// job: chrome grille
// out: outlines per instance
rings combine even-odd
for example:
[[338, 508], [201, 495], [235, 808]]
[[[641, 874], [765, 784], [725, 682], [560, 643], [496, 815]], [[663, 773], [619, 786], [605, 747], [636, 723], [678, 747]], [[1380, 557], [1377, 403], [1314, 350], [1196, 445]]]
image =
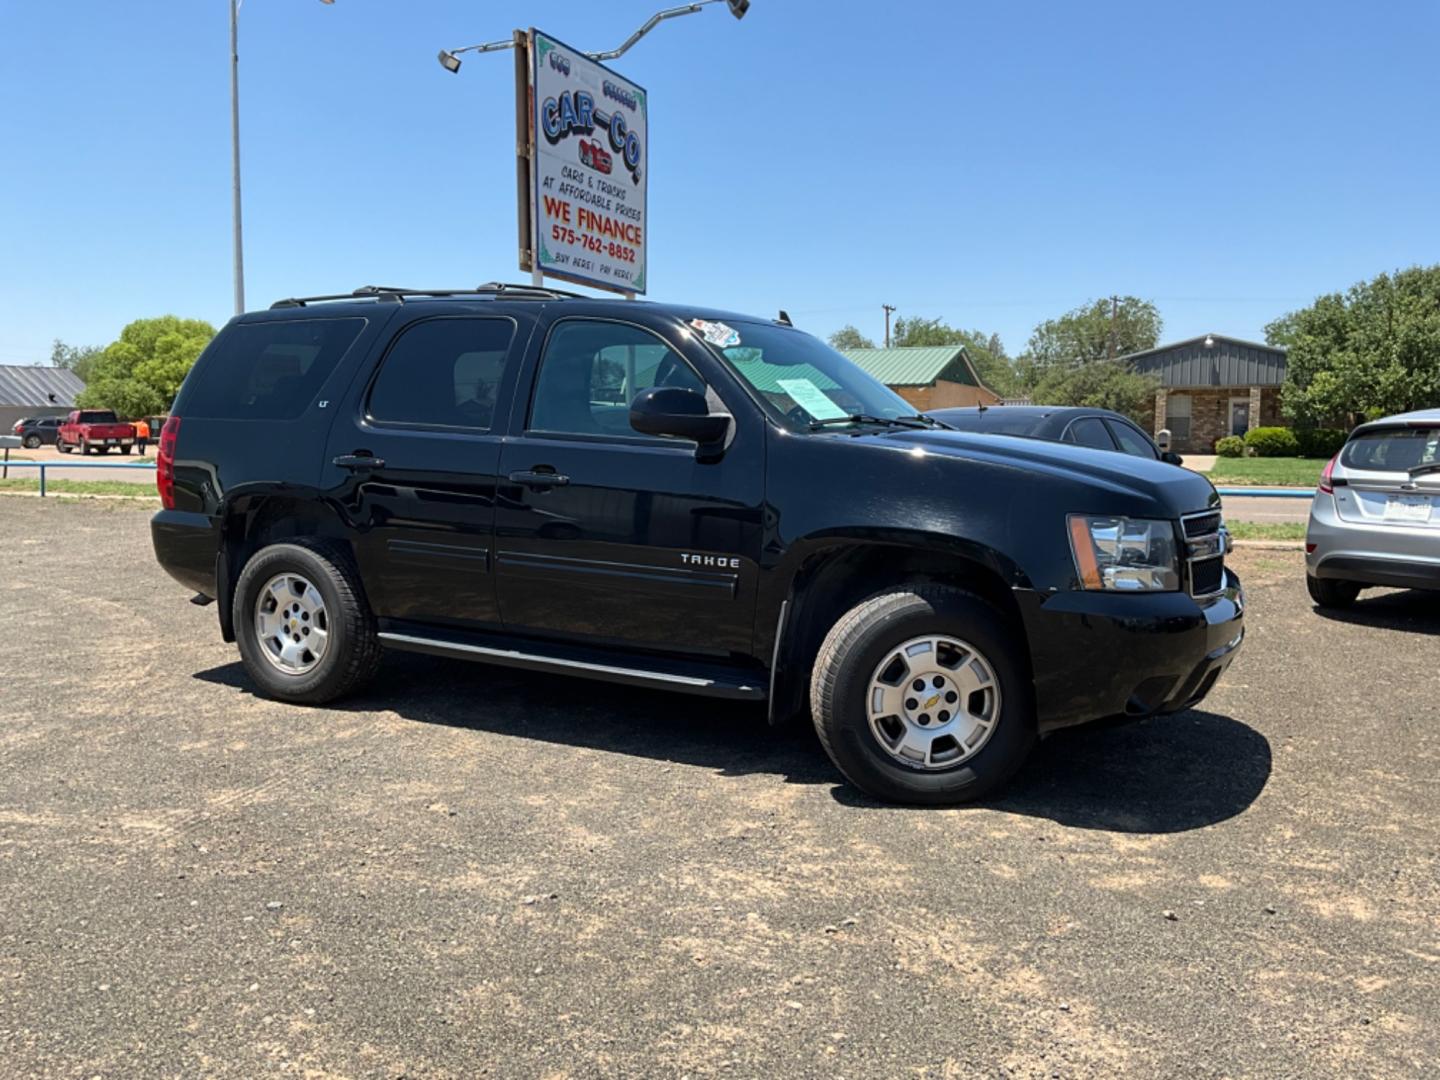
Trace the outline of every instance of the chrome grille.
[[1198, 598], [1213, 596], [1223, 591], [1225, 579], [1224, 570], [1225, 538], [1222, 532], [1223, 518], [1219, 511], [1207, 511], [1181, 517], [1182, 531], [1186, 541], [1185, 548], [1186, 575], [1188, 588], [1191, 595]]

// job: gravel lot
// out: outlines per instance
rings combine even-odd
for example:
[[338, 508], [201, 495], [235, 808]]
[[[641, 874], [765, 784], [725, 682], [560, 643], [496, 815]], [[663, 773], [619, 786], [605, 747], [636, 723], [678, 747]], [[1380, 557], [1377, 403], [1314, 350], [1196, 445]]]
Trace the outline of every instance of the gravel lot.
[[1377, 594], [1341, 620], [1317, 615], [1306, 601], [1298, 554], [1242, 552], [1251, 601], [1248, 646], [1202, 710], [1156, 722], [1063, 734], [1047, 741], [1004, 799], [979, 808], [923, 812], [875, 805], [842, 784], [808, 732], [771, 733], [758, 711], [397, 654], [365, 697], [327, 711], [283, 706], [252, 697], [233, 649], [220, 642], [212, 609], [195, 608], [152, 561], [145, 511], [126, 504], [0, 498], [0, 1073], [9, 1076], [923, 1076], [1416, 1076], [1436, 1069], [1440, 981], [1440, 675], [1435, 664], [1440, 601], [1412, 594]]

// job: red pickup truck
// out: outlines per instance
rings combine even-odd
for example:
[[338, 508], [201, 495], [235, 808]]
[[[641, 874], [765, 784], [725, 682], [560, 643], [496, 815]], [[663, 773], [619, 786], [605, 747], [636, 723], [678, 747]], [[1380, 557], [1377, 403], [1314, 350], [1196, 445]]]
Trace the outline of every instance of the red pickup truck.
[[109, 410], [77, 410], [71, 412], [58, 429], [56, 446], [61, 453], [68, 453], [78, 447], [83, 454], [94, 452], [105, 454], [112, 448], [118, 448], [122, 454], [130, 454], [136, 440], [136, 429], [132, 424], [120, 422], [114, 412]]

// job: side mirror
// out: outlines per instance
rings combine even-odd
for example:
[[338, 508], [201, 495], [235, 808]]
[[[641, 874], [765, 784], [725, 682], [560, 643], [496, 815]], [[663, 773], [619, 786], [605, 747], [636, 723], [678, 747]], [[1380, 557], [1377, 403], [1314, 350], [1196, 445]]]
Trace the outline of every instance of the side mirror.
[[1166, 463], [1177, 466], [1183, 465], [1183, 457], [1176, 453], [1166, 450], [1161, 453], [1160, 460]]
[[679, 387], [652, 387], [635, 396], [630, 407], [630, 424], [635, 431], [648, 435], [689, 439], [698, 443], [702, 451], [712, 452], [718, 448], [728, 434], [732, 420], [728, 414], [711, 414], [705, 393], [692, 389]]

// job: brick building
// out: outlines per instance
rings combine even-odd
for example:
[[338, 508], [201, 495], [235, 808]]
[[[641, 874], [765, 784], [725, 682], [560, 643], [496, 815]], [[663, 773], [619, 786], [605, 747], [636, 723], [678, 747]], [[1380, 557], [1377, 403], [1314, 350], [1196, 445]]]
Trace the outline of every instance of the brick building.
[[962, 345], [933, 347], [903, 347], [842, 350], [844, 355], [896, 392], [920, 412], [946, 407], [1000, 404], [1001, 398], [981, 382]]
[[1173, 450], [1179, 453], [1213, 454], [1216, 440], [1227, 435], [1244, 435], [1251, 427], [1286, 426], [1279, 407], [1279, 394], [1286, 375], [1286, 353], [1284, 349], [1215, 334], [1209, 334], [1122, 357], [1140, 372], [1158, 376], [1161, 387], [1156, 391], [1153, 431], [1170, 430]]

